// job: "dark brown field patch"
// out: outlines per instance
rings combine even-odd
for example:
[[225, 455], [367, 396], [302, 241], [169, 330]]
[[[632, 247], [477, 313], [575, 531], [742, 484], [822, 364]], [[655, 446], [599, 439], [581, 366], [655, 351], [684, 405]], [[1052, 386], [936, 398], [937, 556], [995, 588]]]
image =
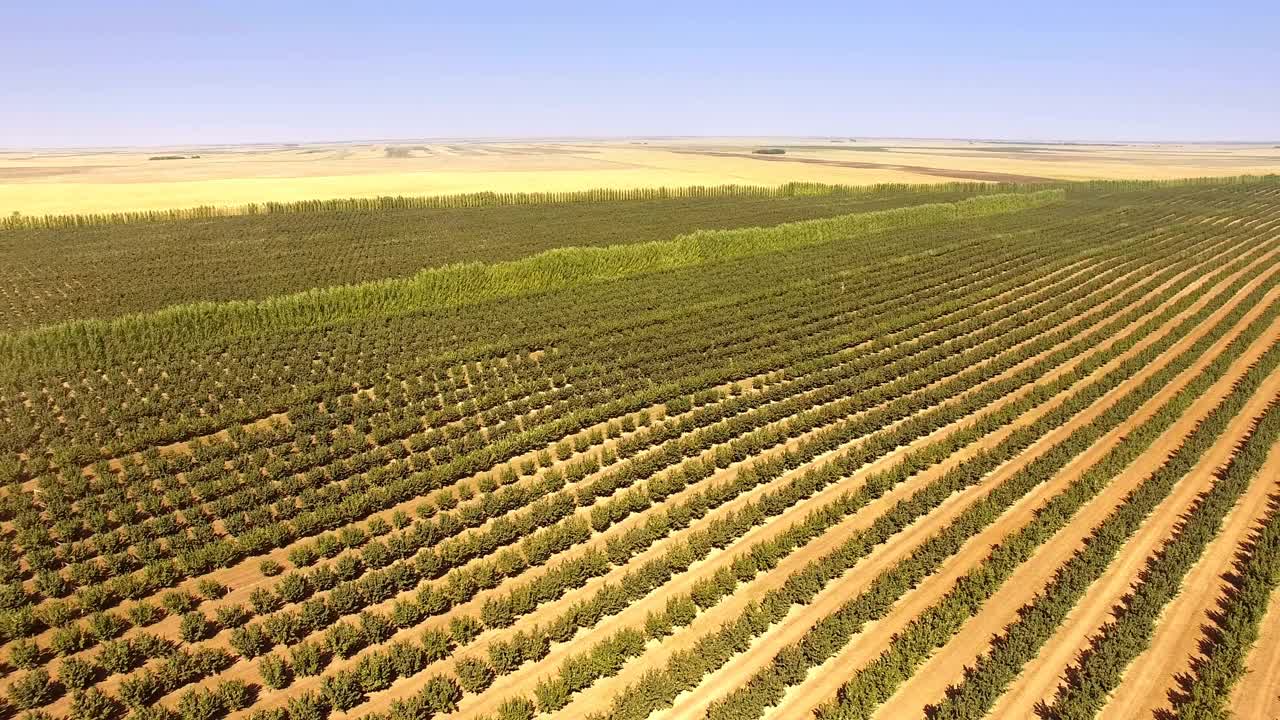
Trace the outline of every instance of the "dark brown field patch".
[[671, 152], [683, 154], [694, 154], [721, 157], [732, 157], [772, 162], [790, 162], [862, 169], [886, 169], [947, 178], [1008, 183], [1028, 183], [1055, 182], [1053, 178], [998, 172], [975, 170], [949, 169], [922, 166], [860, 161], [849, 161], [799, 157], [783, 155], [766, 155], [721, 151], [673, 149], [669, 148]]

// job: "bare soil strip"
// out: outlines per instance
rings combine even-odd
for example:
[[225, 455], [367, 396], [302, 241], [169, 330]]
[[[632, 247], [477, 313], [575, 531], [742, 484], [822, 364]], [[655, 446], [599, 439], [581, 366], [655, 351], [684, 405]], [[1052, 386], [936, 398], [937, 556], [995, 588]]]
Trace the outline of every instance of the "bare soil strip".
[[[237, 669], [219, 675], [219, 679], [236, 678], [240, 678], [248, 680], [252, 680], [256, 678], [256, 670], [252, 670], [255, 665], [242, 661], [237, 663]], [[431, 625], [441, 625], [458, 612], [465, 610], [475, 611], [479, 605], [479, 599], [474, 603], [470, 603], [457, 609], [442, 618], [435, 619]], [[223, 637], [206, 644], [206, 646], [217, 647], [224, 647], [227, 638]], [[118, 685], [119, 681], [124, 676], [119, 676], [119, 678], [111, 678], [105, 683], [104, 687], [112, 689]], [[401, 633], [406, 637], [411, 637], [421, 630], [421, 626], [416, 627], [406, 633]], [[563, 603], [553, 603], [553, 610], [561, 610], [568, 605], [567, 601]], [[538, 619], [548, 619], [553, 617], [547, 612], [538, 612]], [[253, 584], [245, 584], [238, 588], [238, 591], [248, 592], [248, 588], [253, 587]], [[389, 607], [395, 601], [389, 601], [386, 603], [381, 603], [380, 607]], [[599, 584], [603, 584], [604, 580], [600, 580], [600, 583], [593, 584], [593, 587], [599, 587]], [[332, 665], [329, 670], [333, 670], [338, 665]], [[1074, 274], [1074, 272], [1065, 272], [1069, 275]], [[571, 599], [577, 601], [577, 597]], [[153, 629], [159, 629], [158, 625]], [[341, 665], [347, 665], [346, 661]], [[173, 619], [172, 623], [178, 620]]]

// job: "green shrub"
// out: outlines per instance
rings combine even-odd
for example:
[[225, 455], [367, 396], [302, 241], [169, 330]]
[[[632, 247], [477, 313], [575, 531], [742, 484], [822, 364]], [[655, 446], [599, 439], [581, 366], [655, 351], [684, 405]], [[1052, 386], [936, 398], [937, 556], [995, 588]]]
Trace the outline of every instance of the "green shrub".
[[55, 696], [55, 688], [47, 671], [41, 668], [29, 671], [15, 678], [10, 684], [8, 690], [8, 697], [12, 704], [19, 710], [33, 709], [44, 705], [53, 700]]
[[199, 602], [192, 594], [182, 591], [174, 590], [165, 593], [161, 599], [163, 606], [171, 613], [180, 615], [195, 609]]
[[180, 695], [177, 704], [177, 711], [182, 720], [215, 720], [227, 712], [220, 699], [214, 692], [201, 688], [190, 688]]
[[250, 688], [245, 682], [234, 679], [221, 682], [217, 687], [215, 693], [224, 708], [228, 711], [235, 711], [247, 708], [251, 703], [253, 698]]
[[460, 684], [465, 691], [471, 693], [478, 693], [488, 688], [492, 683], [495, 677], [494, 669], [483, 660], [473, 657], [468, 657], [458, 660], [455, 664], [455, 672], [458, 676]]
[[323, 679], [321, 686], [321, 694], [329, 706], [337, 710], [345, 712], [364, 702], [366, 695], [354, 673], [344, 671], [340, 671]]
[[291, 650], [291, 663], [296, 674], [302, 677], [314, 676], [319, 675], [327, 664], [327, 659], [321, 650], [314, 643], [304, 642], [294, 646]]
[[292, 677], [292, 669], [287, 661], [280, 656], [273, 653], [263, 656], [259, 663], [259, 672], [265, 686], [274, 689], [282, 689], [290, 684]]
[[73, 693], [72, 697], [69, 717], [73, 720], [110, 720], [118, 715], [122, 708], [118, 701], [95, 688], [90, 688], [85, 690], [78, 690]]
[[179, 635], [184, 642], [195, 643], [205, 638], [209, 634], [210, 624], [202, 612], [198, 611], [192, 611], [184, 614], [181, 618], [179, 629]]
[[228, 590], [227, 586], [211, 578], [203, 578], [196, 583], [197, 590], [205, 599], [212, 600], [220, 599], [227, 594]]
[[35, 668], [41, 664], [43, 654], [39, 646], [32, 640], [23, 638], [15, 641], [10, 645], [9, 662], [18, 669], [30, 670]]
[[148, 626], [157, 622], [165, 617], [167, 613], [164, 609], [146, 602], [138, 602], [131, 606], [128, 611], [129, 618], [136, 626]]
[[62, 685], [71, 690], [83, 690], [89, 687], [95, 680], [97, 673], [95, 667], [80, 659], [75, 657], [64, 659], [59, 667], [58, 679]]

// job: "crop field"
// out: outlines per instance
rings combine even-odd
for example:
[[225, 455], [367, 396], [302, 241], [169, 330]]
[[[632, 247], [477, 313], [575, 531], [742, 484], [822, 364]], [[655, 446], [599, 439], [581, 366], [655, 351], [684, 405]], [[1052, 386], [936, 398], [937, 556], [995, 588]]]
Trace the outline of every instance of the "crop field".
[[[1187, 144], [1128, 144], [1028, 143], [870, 138], [771, 137], [655, 138], [567, 138], [517, 141], [424, 139], [399, 141], [156, 148], [6, 149], [0, 146], [0, 218], [15, 212], [27, 215], [155, 210], [204, 205], [223, 207], [259, 203], [355, 197], [449, 195], [481, 192], [568, 191], [735, 184], [774, 187], [792, 182], [815, 182], [862, 186], [881, 183], [928, 184], [951, 181], [1034, 182], [1038, 180], [1167, 179], [1280, 173], [1280, 148], [1273, 143]], [[785, 150], [781, 155], [754, 154], [763, 147]]]
[[695, 720], [1280, 717], [1280, 176], [1192, 180], [745, 187], [329, 202], [223, 211], [9, 219], [0, 234], [0, 718], [314, 720]]

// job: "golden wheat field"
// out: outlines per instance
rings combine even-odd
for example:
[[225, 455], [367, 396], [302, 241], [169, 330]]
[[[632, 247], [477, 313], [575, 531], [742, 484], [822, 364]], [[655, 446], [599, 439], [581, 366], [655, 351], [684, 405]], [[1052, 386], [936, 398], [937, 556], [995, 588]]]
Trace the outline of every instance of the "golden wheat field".
[[[949, 180], [1024, 181], [1035, 179], [1159, 179], [1272, 173], [1280, 170], [1280, 150], [1271, 145], [1073, 145], [837, 138], [653, 138], [637, 140], [455, 141], [401, 141], [368, 143], [42, 151], [0, 151], [0, 213], [28, 215], [131, 211], [352, 197], [437, 195], [476, 192], [551, 192], [606, 188], [639, 188], [660, 186], [773, 185], [796, 182], [866, 185], [885, 183], [935, 183]], [[782, 156], [757, 155], [752, 151], [772, 147], [786, 148]]]

